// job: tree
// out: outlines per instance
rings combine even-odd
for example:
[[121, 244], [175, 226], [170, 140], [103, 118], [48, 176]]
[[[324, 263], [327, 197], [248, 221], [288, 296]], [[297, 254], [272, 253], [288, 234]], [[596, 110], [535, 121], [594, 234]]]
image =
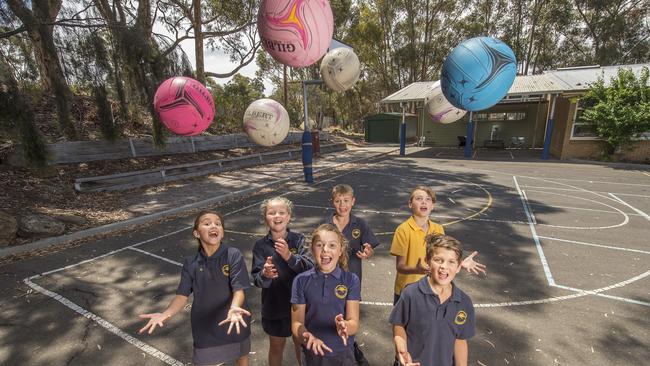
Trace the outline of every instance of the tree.
[[620, 148], [631, 148], [640, 134], [650, 131], [650, 99], [649, 70], [645, 66], [637, 77], [630, 69], [619, 69], [617, 77], [611, 79], [610, 85], [606, 86], [602, 77], [593, 84], [585, 96], [586, 103], [592, 106], [583, 112], [580, 121], [594, 124], [598, 135], [605, 143], [605, 154], [611, 155]]
[[77, 135], [71, 115], [70, 108], [72, 94], [62, 70], [55, 46], [53, 33], [54, 23], [62, 5], [62, 0], [52, 0], [34, 1], [30, 10], [22, 0], [8, 0], [9, 9], [23, 22], [22, 30], [27, 32], [31, 41], [43, 85], [46, 90], [51, 90], [55, 92], [59, 125], [62, 132], [70, 139], [76, 139]]

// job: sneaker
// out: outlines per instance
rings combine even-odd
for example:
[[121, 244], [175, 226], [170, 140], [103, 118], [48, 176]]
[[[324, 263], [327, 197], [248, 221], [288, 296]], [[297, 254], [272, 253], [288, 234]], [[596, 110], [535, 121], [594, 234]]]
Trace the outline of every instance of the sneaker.
[[355, 360], [359, 366], [369, 366], [369, 364], [365, 357], [363, 353], [356, 342], [354, 342], [354, 354]]

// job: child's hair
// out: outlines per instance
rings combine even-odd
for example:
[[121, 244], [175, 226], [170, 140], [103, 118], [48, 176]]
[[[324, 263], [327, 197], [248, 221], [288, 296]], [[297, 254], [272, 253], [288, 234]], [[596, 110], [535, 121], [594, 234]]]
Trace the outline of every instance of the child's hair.
[[413, 198], [415, 193], [417, 190], [421, 190], [427, 193], [427, 195], [431, 197], [433, 203], [436, 203], [436, 197], [435, 193], [430, 187], [426, 186], [416, 186], [412, 191], [410, 195], [409, 202], [411, 202]]
[[348, 243], [344, 236], [338, 229], [336, 226], [328, 223], [319, 225], [312, 233], [311, 244], [312, 247], [314, 245], [317, 239], [319, 239], [319, 232], [324, 231], [334, 232], [337, 236], [341, 245], [341, 255], [338, 262], [341, 268], [347, 271], [348, 269]]
[[[203, 210], [198, 213], [198, 214], [195, 219], [193, 227], [193, 231], [198, 229], [202, 217], [208, 214], [212, 214], [216, 215], [219, 219], [221, 223], [222, 227], [225, 233], [225, 221], [224, 223], [223, 215], [215, 211], [209, 210]], [[200, 252], [201, 248], [201, 242], [199, 238], [197, 238], [198, 245], [198, 249]]]
[[437, 234], [433, 233], [435, 234], [430, 234], [425, 237], [426, 249], [426, 255], [425, 259], [427, 264], [433, 256], [436, 250], [440, 248], [454, 251], [457, 256], [458, 261], [460, 262], [462, 258], [462, 251], [463, 253], [462, 244], [458, 240], [450, 236]]
[[344, 195], [349, 194], [353, 196], [354, 196], [354, 191], [352, 187], [350, 185], [346, 184], [338, 184], [332, 188], [332, 199], [333, 199], [338, 195]]
[[290, 200], [285, 197], [281, 196], [274, 196], [276, 197], [269, 198], [263, 201], [260, 205], [260, 212], [262, 220], [262, 222], [264, 222], [266, 214], [266, 212], [271, 202], [278, 201], [285, 205], [287, 208], [289, 215], [292, 215], [293, 208], [293, 204]]

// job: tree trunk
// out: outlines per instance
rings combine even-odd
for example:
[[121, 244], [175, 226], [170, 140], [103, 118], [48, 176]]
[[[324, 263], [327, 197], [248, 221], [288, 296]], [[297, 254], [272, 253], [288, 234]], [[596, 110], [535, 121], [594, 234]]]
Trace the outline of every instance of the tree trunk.
[[9, 0], [8, 4], [11, 10], [21, 21], [27, 30], [28, 35], [32, 43], [42, 82], [46, 90], [54, 92], [56, 99], [59, 128], [66, 137], [72, 140], [77, 139], [77, 135], [71, 115], [70, 110], [72, 95], [62, 70], [54, 42], [52, 23], [56, 18], [60, 9], [62, 0], [55, 0], [32, 2], [32, 10], [28, 9], [21, 0]]
[[204, 47], [203, 40], [202, 23], [201, 0], [193, 0], [193, 13], [194, 17], [193, 21], [195, 44], [196, 72], [196, 76], [197, 80], [203, 84], [205, 84], [204, 57]]

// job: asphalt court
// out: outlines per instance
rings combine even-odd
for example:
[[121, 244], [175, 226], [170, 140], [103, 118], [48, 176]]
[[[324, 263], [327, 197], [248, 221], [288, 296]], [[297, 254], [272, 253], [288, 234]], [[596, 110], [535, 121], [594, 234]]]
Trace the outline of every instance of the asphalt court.
[[[313, 186], [289, 185], [280, 191], [295, 204], [291, 229], [308, 235], [332, 211], [328, 202], [332, 185], [346, 182], [355, 188], [356, 202], [355, 213], [368, 221], [382, 243], [374, 257], [364, 263], [362, 319], [358, 340], [372, 365], [387, 365], [392, 357], [391, 330], [387, 322], [392, 302], [395, 261], [388, 253], [393, 229], [409, 217], [408, 196], [415, 185], [428, 185], [437, 192], [437, 204], [431, 218], [444, 225], [447, 232], [464, 242], [466, 253], [478, 249], [478, 260], [488, 265], [488, 277], [461, 273], [455, 282], [471, 296], [477, 309], [477, 334], [470, 342], [470, 365], [522, 364], [531, 365], [619, 365], [644, 364], [648, 355], [650, 320], [650, 249], [648, 237], [650, 222], [650, 177], [641, 171], [575, 164], [468, 161], [433, 159], [427, 150], [404, 157], [391, 157], [369, 165], [318, 180]], [[191, 362], [191, 334], [187, 309], [153, 335], [141, 335], [136, 332], [143, 325], [136, 314], [163, 310], [177, 287], [182, 258], [196, 250], [196, 244], [190, 237], [191, 215], [115, 237], [100, 239], [92, 248], [16, 263], [5, 268], [6, 273], [15, 272], [24, 285], [25, 294], [4, 302], [4, 317], [26, 317], [21, 329], [0, 327], [0, 364], [62, 364], [179, 365]], [[259, 202], [272, 194], [214, 207], [226, 215], [226, 243], [242, 250], [250, 270], [252, 244], [266, 231], [259, 213]], [[268, 343], [259, 323], [253, 322], [251, 365], [264, 365]], [[259, 320], [260, 291], [252, 288], [247, 294], [249, 304]], [[41, 342], [28, 330], [40, 328], [43, 333]], [[285, 364], [293, 364], [289, 346], [285, 351]]]

